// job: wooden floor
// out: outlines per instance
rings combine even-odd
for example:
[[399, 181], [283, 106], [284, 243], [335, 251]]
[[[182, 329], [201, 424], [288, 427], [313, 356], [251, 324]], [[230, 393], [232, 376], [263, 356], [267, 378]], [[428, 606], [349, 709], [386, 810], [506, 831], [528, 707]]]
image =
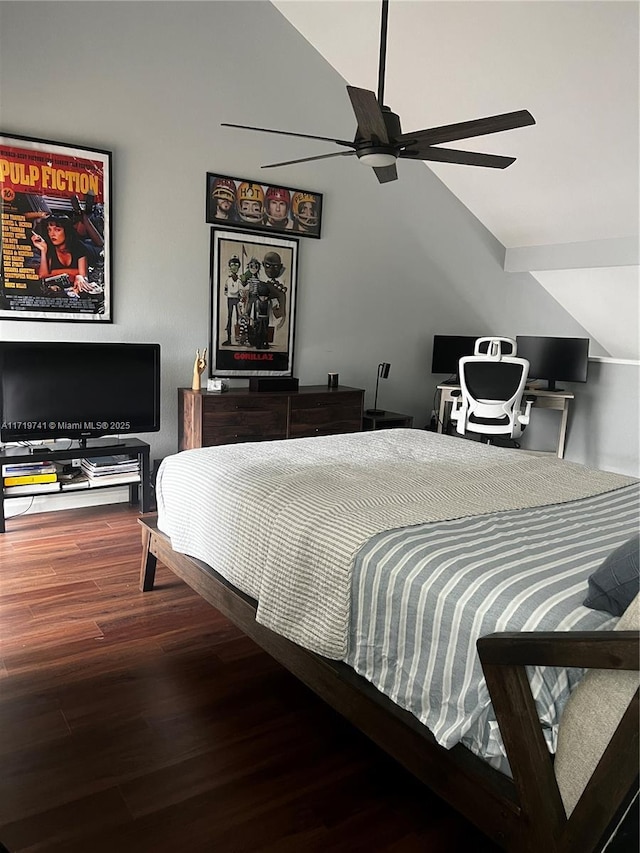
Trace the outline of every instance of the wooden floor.
[[21, 516], [7, 522], [7, 533], [0, 536], [0, 839], [12, 853], [214, 853], [322, 851], [412, 853], [493, 853], [493, 846], [298, 682], [161, 565], [154, 592], [139, 592], [140, 535], [136, 512], [124, 505]]

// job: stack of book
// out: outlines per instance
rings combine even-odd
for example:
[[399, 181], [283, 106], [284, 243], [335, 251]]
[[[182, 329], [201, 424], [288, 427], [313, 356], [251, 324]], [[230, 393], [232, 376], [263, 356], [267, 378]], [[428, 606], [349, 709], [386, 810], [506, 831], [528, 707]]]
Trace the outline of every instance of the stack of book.
[[58, 479], [60, 483], [62, 491], [70, 490], [85, 489], [89, 488], [89, 482], [82, 468], [67, 463], [58, 465]]
[[81, 467], [87, 478], [89, 488], [110, 485], [116, 485], [120, 483], [133, 483], [140, 482], [140, 467], [138, 458], [124, 455], [111, 455], [100, 457], [88, 457], [82, 459]]
[[45, 461], [35, 461], [27, 463], [7, 464], [2, 466], [3, 486], [5, 495], [17, 495], [21, 494], [30, 495], [59, 491], [61, 486], [58, 481], [57, 468], [53, 462]]

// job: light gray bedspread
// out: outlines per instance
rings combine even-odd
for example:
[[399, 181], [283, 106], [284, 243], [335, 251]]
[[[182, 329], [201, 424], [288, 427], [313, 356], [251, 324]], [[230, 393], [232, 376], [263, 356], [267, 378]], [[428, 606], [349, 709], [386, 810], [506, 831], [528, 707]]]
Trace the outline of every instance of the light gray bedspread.
[[232, 583], [258, 600], [257, 621], [318, 654], [342, 660], [347, 652], [352, 565], [357, 551], [370, 537], [385, 530], [424, 523], [570, 501], [615, 489], [632, 482], [632, 478], [590, 469], [552, 457], [540, 457], [419, 430], [395, 429], [342, 435], [229, 445], [186, 451], [164, 459], [156, 483], [159, 528], [169, 535], [174, 549], [207, 562]]

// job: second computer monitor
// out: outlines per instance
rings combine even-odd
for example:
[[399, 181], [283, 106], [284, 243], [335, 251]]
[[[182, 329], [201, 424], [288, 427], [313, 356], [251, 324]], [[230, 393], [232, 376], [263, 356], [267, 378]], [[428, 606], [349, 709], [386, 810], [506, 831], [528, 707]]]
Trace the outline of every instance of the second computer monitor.
[[531, 336], [517, 336], [517, 356], [529, 360], [529, 379], [547, 380], [549, 390], [556, 390], [556, 381], [579, 382], [587, 382], [589, 338]]

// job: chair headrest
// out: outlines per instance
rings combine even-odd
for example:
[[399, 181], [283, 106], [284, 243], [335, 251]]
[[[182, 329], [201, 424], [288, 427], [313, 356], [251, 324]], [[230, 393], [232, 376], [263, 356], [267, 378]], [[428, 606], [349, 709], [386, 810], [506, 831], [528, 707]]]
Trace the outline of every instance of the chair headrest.
[[504, 337], [488, 336], [476, 339], [474, 347], [474, 355], [485, 355], [489, 358], [495, 358], [499, 360], [503, 355], [516, 356], [517, 352], [517, 344], [515, 339]]

